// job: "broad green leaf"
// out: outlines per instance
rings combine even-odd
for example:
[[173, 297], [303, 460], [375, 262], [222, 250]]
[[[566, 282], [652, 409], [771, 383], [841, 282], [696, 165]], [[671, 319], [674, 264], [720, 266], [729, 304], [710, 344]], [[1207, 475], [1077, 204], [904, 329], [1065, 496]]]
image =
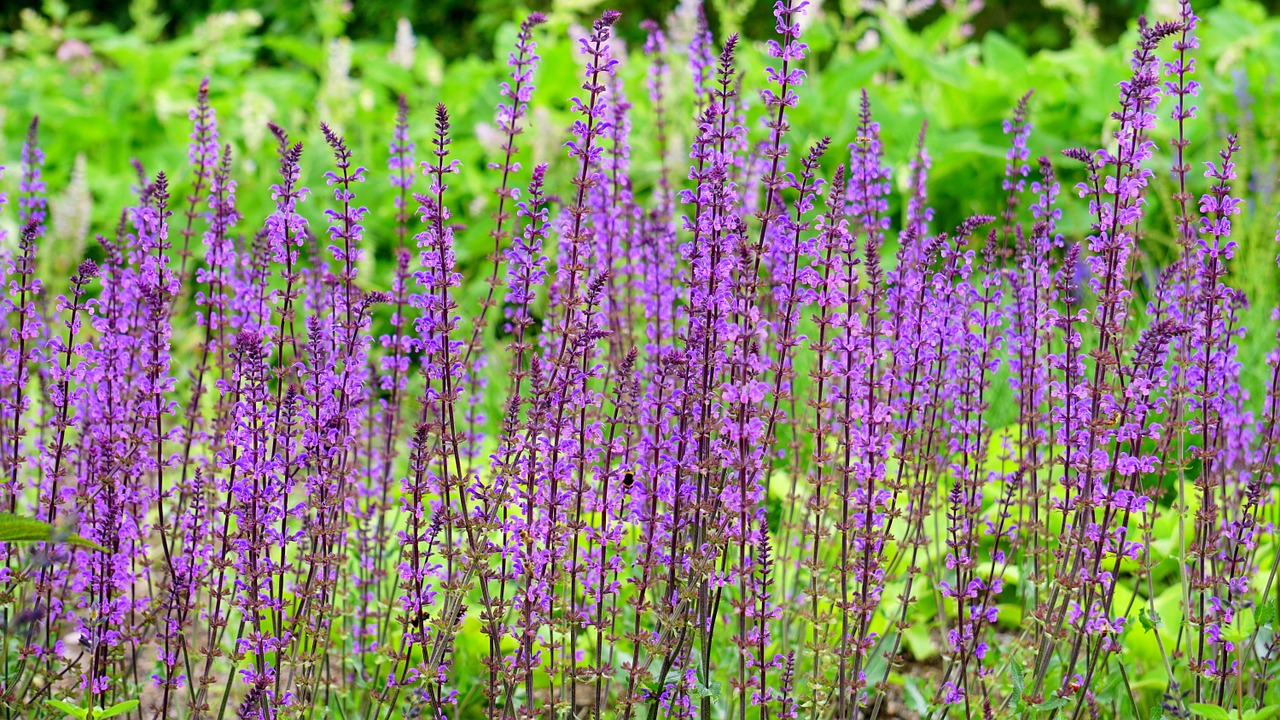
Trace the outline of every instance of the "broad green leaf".
[[139, 704], [139, 700], [129, 700], [111, 706], [100, 711], [94, 714], [96, 719], [103, 719], [122, 715], [136, 708]]
[[83, 719], [87, 716], [88, 710], [80, 707], [69, 702], [58, 700], [50, 699], [45, 701], [48, 706], [74, 717]]
[[1046, 712], [1059, 709], [1069, 704], [1069, 698], [1063, 697], [1056, 697], [1034, 706], [1035, 711]]
[[325, 53], [323, 47], [319, 46], [314, 42], [291, 36], [271, 34], [266, 37], [264, 43], [266, 48], [294, 59], [315, 71], [320, 71], [324, 69]]
[[1027, 58], [1019, 48], [998, 32], [988, 32], [983, 38], [982, 43], [983, 58], [987, 67], [1006, 78], [1014, 78], [1025, 74], [1028, 64]]
[[721, 692], [721, 682], [715, 681], [705, 685], [701, 680], [695, 682], [693, 689], [690, 691], [690, 697], [699, 699], [704, 698], [711, 698], [713, 704], [719, 699]]
[[905, 23], [887, 13], [880, 13], [880, 28], [887, 46], [892, 49], [903, 75], [913, 82], [948, 85], [960, 88], [967, 87], [969, 83], [960, 66], [958, 56], [945, 55], [940, 57], [919, 37], [912, 33]]
[[106, 551], [102, 547], [77, 535], [70, 534], [63, 537], [58, 535], [53, 526], [42, 521], [9, 513], [0, 513], [0, 542], [15, 543], [42, 542], [62, 542], [101, 551]]
[[1276, 604], [1274, 600], [1270, 600], [1254, 610], [1255, 618], [1255, 626], [1260, 626], [1265, 625], [1271, 622], [1276, 618], [1277, 612]]
[[1268, 720], [1280, 716], [1280, 705], [1269, 705], [1254, 711], [1249, 716], [1250, 720]]
[[1224, 708], [1218, 706], [1198, 703], [1189, 703], [1188, 708], [1197, 715], [1214, 720], [1231, 720], [1230, 716]]
[[1025, 703], [1023, 696], [1025, 685], [1025, 673], [1020, 663], [1013, 661], [1010, 666], [1013, 679], [1013, 695], [1015, 702], [1015, 707], [1019, 712], [1024, 707]]
[[937, 655], [937, 649], [926, 627], [921, 624], [914, 624], [906, 629], [903, 634], [908, 649], [915, 660], [927, 660]]
[[1023, 616], [1022, 606], [1012, 603], [1000, 603], [997, 607], [997, 623], [1002, 627], [1013, 629], [1021, 627]]

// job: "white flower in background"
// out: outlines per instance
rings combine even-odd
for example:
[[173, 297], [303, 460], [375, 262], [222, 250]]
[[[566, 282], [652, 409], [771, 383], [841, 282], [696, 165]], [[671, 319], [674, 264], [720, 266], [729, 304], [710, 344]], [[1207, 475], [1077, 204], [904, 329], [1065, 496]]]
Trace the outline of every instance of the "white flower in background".
[[411, 70], [414, 66], [417, 41], [410, 21], [402, 16], [397, 22], [394, 45], [388, 56], [390, 61], [407, 70]]
[[332, 93], [345, 95], [350, 87], [350, 71], [352, 66], [353, 44], [349, 38], [343, 37], [333, 40], [329, 48], [328, 63], [326, 70], [326, 89]]
[[681, 49], [687, 49], [699, 27], [701, 12], [701, 0], [680, 0], [676, 7], [668, 17], [667, 23], [669, 42], [669, 47]]
[[492, 124], [488, 122], [481, 121], [476, 123], [473, 130], [475, 138], [482, 147], [490, 149], [491, 152], [498, 153], [497, 148], [501, 147], [505, 142], [505, 134], [500, 131]]
[[444, 61], [442, 56], [437, 53], [431, 53], [427, 58], [423, 75], [428, 83], [435, 86], [442, 85], [444, 78]]
[[263, 146], [266, 140], [268, 122], [272, 120], [277, 115], [277, 108], [270, 98], [253, 90], [248, 90], [242, 94], [236, 110], [240, 120], [242, 129], [242, 136], [248, 152], [241, 154], [247, 159], [257, 153]]
[[805, 12], [801, 13], [797, 21], [800, 26], [802, 33], [807, 32], [823, 15], [823, 0], [811, 0]]
[[178, 119], [185, 119], [190, 109], [190, 100], [186, 97], [176, 97], [163, 88], [157, 88], [152, 95], [152, 100], [156, 116], [162, 122], [168, 122]]
[[1151, 0], [1148, 12], [1149, 17], [1156, 21], [1165, 21], [1176, 20], [1181, 17], [1181, 10], [1179, 0]]
[[875, 28], [869, 28], [857, 42], [854, 48], [859, 52], [869, 52], [879, 47], [881, 38], [878, 32]]
[[62, 43], [58, 48], [56, 52], [56, 56], [57, 60], [63, 63], [69, 63], [78, 59], [92, 58], [92, 50], [86, 43], [78, 39], [72, 38]]
[[85, 240], [89, 232], [93, 206], [92, 196], [87, 182], [86, 157], [82, 152], [75, 158], [68, 185], [60, 195], [52, 200], [50, 210], [53, 237], [61, 242], [60, 251], [54, 255], [59, 259], [80, 258]]
[[350, 100], [354, 92], [350, 74], [352, 65], [353, 45], [349, 38], [342, 37], [334, 40], [330, 44], [323, 87], [321, 89], [318, 105], [319, 116], [339, 130], [345, 119], [349, 117]]
[[263, 22], [263, 16], [256, 10], [243, 10], [214, 13], [207, 16], [205, 21], [196, 26], [192, 33], [199, 46], [206, 50], [212, 49], [227, 41], [244, 35], [260, 26]]
[[530, 141], [532, 161], [531, 166], [548, 161], [553, 158], [560, 152], [563, 141], [562, 133], [555, 129], [555, 124], [550, 112], [546, 107], [539, 105], [530, 109], [531, 119], [528, 126], [532, 128], [532, 137]]

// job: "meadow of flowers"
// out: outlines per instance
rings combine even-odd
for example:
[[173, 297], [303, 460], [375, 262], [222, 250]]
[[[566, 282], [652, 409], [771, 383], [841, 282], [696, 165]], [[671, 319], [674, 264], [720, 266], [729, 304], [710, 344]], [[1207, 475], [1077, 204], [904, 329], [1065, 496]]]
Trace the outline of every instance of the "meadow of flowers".
[[[67, 277], [42, 277], [43, 257], [66, 255], [66, 243], [52, 241], [39, 121], [32, 117], [7, 207], [19, 229], [4, 239], [0, 397], [0, 713], [5, 718], [500, 718], [504, 719], [1191, 718], [1259, 720], [1280, 716], [1277, 451], [1280, 447], [1280, 311], [1264, 327], [1230, 279], [1241, 200], [1236, 134], [1201, 158], [1187, 139], [1197, 125], [1199, 18], [1186, 0], [1173, 21], [1142, 23], [1124, 82], [1095, 105], [1111, 115], [1104, 144], [1060, 148], [1081, 181], [1063, 189], [1056, 159], [1031, 157], [1036, 88], [1008, 111], [1001, 203], [973, 216], [944, 217], [931, 207], [929, 129], [921, 125], [908, 168], [888, 167], [873, 92], [862, 91], [853, 144], [797, 143], [788, 117], [806, 101], [805, 0], [778, 0], [763, 74], [740, 70], [747, 46], [700, 26], [686, 39], [651, 21], [642, 55], [616, 52], [615, 26], [638, 21], [607, 10], [578, 38], [580, 90], [555, 164], [528, 163], [521, 136], [534, 127], [542, 14], [529, 14], [515, 40], [495, 117], [497, 162], [464, 168], [454, 157], [448, 96], [427, 124], [412, 124], [407, 98], [386, 122], [390, 164], [366, 169], [337, 128], [323, 125], [324, 146], [302, 145], [296, 129], [270, 123], [278, 170], [266, 218], [238, 212], [235, 149], [223, 140], [208, 81], [193, 89], [188, 168], [137, 167], [133, 201]], [[493, 186], [482, 302], [462, 304], [455, 238], [462, 229], [449, 185], [472, 173]], [[1179, 252], [1154, 274], [1144, 245], [1157, 178], [1168, 178]], [[394, 268], [369, 269], [366, 196], [395, 198]], [[632, 174], [632, 137], [657, 150], [657, 182]], [[1276, 337], [1263, 369], [1246, 368], [1245, 341]], [[647, 61], [645, 86], [627, 87], [618, 70], [623, 57]], [[1063, 208], [1078, 205], [1092, 220], [1082, 237], [1062, 230]], [[1241, 378], [1251, 371], [1268, 377], [1263, 397], [1251, 397]], [[691, 81], [694, 117], [667, 101]], [[324, 188], [306, 187], [303, 166], [326, 167]], [[653, 114], [634, 124], [630, 97], [643, 97]], [[1269, 286], [1280, 276], [1270, 264], [1247, 270]], [[894, 172], [905, 172], [907, 193], [894, 199]], [[320, 205], [324, 227], [303, 212]]]

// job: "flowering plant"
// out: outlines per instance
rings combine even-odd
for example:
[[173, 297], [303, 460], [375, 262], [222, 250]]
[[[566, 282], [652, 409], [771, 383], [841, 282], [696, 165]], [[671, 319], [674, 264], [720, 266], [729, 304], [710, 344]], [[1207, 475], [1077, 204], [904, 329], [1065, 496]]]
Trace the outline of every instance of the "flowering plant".
[[[239, 213], [232, 145], [222, 143], [207, 81], [196, 91], [185, 198], [165, 173], [140, 173], [135, 198], [53, 301], [38, 270], [48, 213], [37, 122], [31, 122], [19, 169], [18, 235], [4, 253], [0, 385], [0, 509], [31, 532], [0, 535], [1, 710], [7, 717], [288, 718], [314, 717], [671, 718], [1042, 717], [1225, 717], [1276, 712], [1276, 448], [1280, 446], [1280, 348], [1268, 355], [1270, 384], [1259, 408], [1242, 388], [1245, 294], [1229, 285], [1239, 139], [1227, 136], [1196, 203], [1186, 125], [1195, 122], [1197, 19], [1188, 0], [1175, 21], [1143, 25], [1103, 148], [1065, 148], [1062, 160], [1030, 159], [1034, 95], [1009, 110], [1002, 207], [946, 220], [930, 205], [928, 129], [923, 126], [898, 199], [870, 91], [861, 92], [855, 144], [794, 138], [790, 120], [805, 95], [804, 0], [779, 0], [763, 78], [741, 73], [739, 36], [716, 41], [703, 23], [682, 48], [659, 23], [645, 23], [651, 127], [635, 127], [614, 33], [621, 16], [606, 10], [579, 39], [583, 73], [561, 157], [526, 168], [521, 143], [538, 80], [540, 13], [521, 24], [501, 89], [486, 294], [477, 309], [460, 305], [458, 217], [450, 187], [471, 172], [451, 152], [456, 127], [444, 102], [421, 134], [401, 97], [385, 173], [362, 168], [339, 128], [322, 125], [327, 152], [310, 151], [272, 123], [279, 173], [267, 218]], [[1145, 276], [1144, 225], [1158, 170], [1161, 105], [1170, 105], [1179, 255]], [[395, 196], [394, 272], [369, 278], [366, 187], [385, 181]], [[1061, 232], [1063, 167], [1092, 220], [1086, 238]], [[653, 131], [660, 170], [652, 182], [633, 167], [632, 136]], [[676, 81], [692, 79], [693, 124], [672, 109]], [[326, 195], [304, 185], [302, 163], [327, 163]], [[302, 214], [306, 205], [323, 204], [323, 234]], [[687, 172], [672, 157], [680, 137], [688, 141]]]

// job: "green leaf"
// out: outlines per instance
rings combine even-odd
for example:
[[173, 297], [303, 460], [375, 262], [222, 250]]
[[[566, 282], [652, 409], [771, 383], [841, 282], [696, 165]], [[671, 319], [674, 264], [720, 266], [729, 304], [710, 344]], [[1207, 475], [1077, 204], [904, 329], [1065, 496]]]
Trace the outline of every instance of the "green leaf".
[[113, 717], [124, 714], [136, 708], [139, 704], [139, 700], [130, 700], [124, 702], [118, 703], [102, 710], [95, 714], [95, 718], [102, 719]]
[[904, 679], [904, 694], [907, 707], [918, 714], [923, 715], [927, 713], [928, 707], [928, 703], [914, 678], [907, 676]]
[[1200, 716], [1214, 720], [1231, 720], [1227, 710], [1218, 706], [1198, 703], [1191, 703], [1187, 705], [1191, 711]]
[[13, 543], [46, 542], [63, 542], [105, 552], [104, 548], [77, 535], [71, 534], [60, 536], [52, 525], [36, 519], [21, 516], [10, 513], [0, 513], [0, 542]]
[[1277, 612], [1277, 607], [1274, 600], [1270, 600], [1259, 607], [1255, 608], [1254, 612], [1255, 616], [1255, 626], [1261, 626], [1270, 623], [1276, 618]]
[[903, 633], [906, 644], [912, 655], [917, 660], [927, 660], [937, 655], [937, 648], [924, 624], [917, 623], [910, 626]]
[[1140, 622], [1145, 631], [1149, 632], [1162, 626], [1161, 618], [1158, 613], [1153, 610], [1150, 613], [1144, 608], [1140, 610], [1139, 617]]
[[1063, 697], [1056, 697], [1039, 704], [1034, 707], [1035, 711], [1044, 712], [1051, 711], [1059, 709], [1069, 704], [1069, 698]]
[[88, 710], [66, 701], [49, 699], [45, 701], [47, 705], [55, 709], [72, 716], [73, 717], [82, 719], [87, 716]]
[[1164, 720], [1165, 716], [1164, 713], [1163, 708], [1158, 705], [1151, 709], [1151, 711], [1149, 714], [1148, 720]]
[[1250, 720], [1268, 720], [1275, 717], [1280, 716], [1280, 705], [1270, 705], [1258, 709], [1252, 712], [1250, 716]]
[[719, 699], [721, 692], [721, 683], [716, 680], [706, 685], [700, 680], [694, 682], [694, 686], [690, 692], [690, 697], [698, 699], [705, 698], [711, 698], [714, 704]]
[[1023, 697], [1025, 686], [1025, 671], [1018, 662], [1012, 662], [1010, 666], [1013, 678], [1013, 685], [1016, 708], [1019, 712], [1025, 704]]
[[1015, 78], [1026, 73], [1027, 59], [1016, 45], [1008, 40], [997, 31], [993, 31], [985, 34], [982, 41], [982, 48], [983, 58], [987, 66], [1005, 78]]

